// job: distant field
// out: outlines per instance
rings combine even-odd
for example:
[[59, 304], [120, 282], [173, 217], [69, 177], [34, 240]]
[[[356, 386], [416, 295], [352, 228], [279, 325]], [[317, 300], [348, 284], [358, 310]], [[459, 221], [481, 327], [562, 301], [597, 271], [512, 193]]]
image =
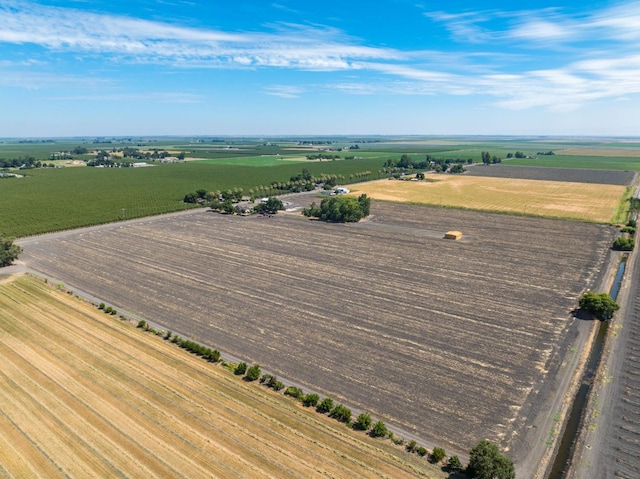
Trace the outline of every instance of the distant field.
[[516, 166], [509, 163], [503, 163], [487, 166], [478, 164], [471, 167], [467, 167], [466, 175], [473, 176], [481, 176], [488, 177], [521, 179], [583, 183], [606, 184], [626, 186], [631, 185], [636, 175], [634, 171], [608, 170], [601, 170], [574, 168], [550, 168], [530, 166]]
[[381, 200], [509, 213], [607, 223], [611, 222], [626, 190], [624, 186], [497, 178], [472, 176], [435, 175], [427, 177], [438, 180], [434, 182], [379, 180], [350, 186], [353, 195], [365, 193], [372, 198]]
[[446, 474], [416, 455], [411, 455], [387, 440], [369, 438], [282, 395], [270, 392], [256, 383], [245, 383], [219, 366], [212, 365], [155, 336], [143, 333], [136, 328], [31, 278], [25, 277], [0, 284], [0, 357], [2, 364], [0, 388], [0, 462], [4, 477], [105, 477], [158, 478], [179, 477], [202, 478], [310, 477], [361, 478], [444, 478]]
[[186, 193], [202, 188], [208, 191], [223, 190], [236, 187], [247, 190], [256, 186], [285, 181], [307, 168], [313, 175], [330, 174], [348, 175], [370, 170], [375, 179], [383, 161], [375, 158], [370, 159], [298, 163], [286, 162], [273, 166], [254, 166], [222, 164], [192, 161], [187, 163], [158, 165], [146, 168], [77, 168], [20, 170], [28, 176], [23, 178], [0, 179], [0, 233], [18, 237], [182, 210], [188, 208], [182, 201]]
[[603, 156], [581, 155], [557, 155], [541, 156], [535, 158], [511, 159], [505, 160], [505, 164], [514, 165], [552, 167], [597, 169], [618, 170], [640, 171], [640, 157]]

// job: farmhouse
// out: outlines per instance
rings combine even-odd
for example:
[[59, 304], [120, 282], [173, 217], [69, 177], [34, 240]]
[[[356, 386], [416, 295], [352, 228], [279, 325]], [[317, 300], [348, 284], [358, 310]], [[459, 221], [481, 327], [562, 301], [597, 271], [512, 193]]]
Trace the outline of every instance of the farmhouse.
[[444, 239], [458, 240], [462, 238], [462, 234], [461, 232], [456, 230], [445, 232]]

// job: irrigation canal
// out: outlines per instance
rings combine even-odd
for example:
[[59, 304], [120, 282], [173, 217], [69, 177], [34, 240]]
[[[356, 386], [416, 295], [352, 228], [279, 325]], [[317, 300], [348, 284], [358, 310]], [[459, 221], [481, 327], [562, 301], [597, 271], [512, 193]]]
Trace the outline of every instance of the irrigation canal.
[[[582, 377], [579, 389], [573, 402], [557, 452], [547, 479], [564, 479], [570, 467], [575, 450], [575, 444], [588, 400], [589, 394], [604, 347], [610, 321], [601, 321], [595, 340], [592, 345], [586, 368]], [[609, 294], [615, 300], [617, 299], [626, 267], [628, 255], [623, 255], [620, 261], [614, 281]]]

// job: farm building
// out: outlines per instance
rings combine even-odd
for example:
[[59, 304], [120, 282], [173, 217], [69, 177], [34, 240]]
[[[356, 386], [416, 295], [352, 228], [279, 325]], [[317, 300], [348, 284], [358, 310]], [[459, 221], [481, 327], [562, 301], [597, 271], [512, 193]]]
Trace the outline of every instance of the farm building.
[[452, 230], [445, 233], [444, 237], [445, 239], [458, 240], [462, 238], [462, 234], [461, 232], [456, 230]]
[[351, 191], [347, 188], [343, 187], [336, 187], [334, 191], [336, 195], [345, 194], [349, 193]]

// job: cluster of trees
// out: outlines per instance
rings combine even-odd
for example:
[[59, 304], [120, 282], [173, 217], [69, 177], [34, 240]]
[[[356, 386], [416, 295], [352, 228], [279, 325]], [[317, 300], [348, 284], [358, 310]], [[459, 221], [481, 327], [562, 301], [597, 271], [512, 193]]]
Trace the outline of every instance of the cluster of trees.
[[27, 157], [22, 157], [14, 158], [10, 159], [0, 158], [0, 168], [20, 168], [25, 169], [40, 168], [52, 167], [56, 166], [52, 163], [48, 164], [39, 160], [36, 160], [34, 157], [31, 156]]
[[611, 319], [615, 311], [617, 311], [621, 306], [612, 299], [608, 293], [595, 293], [588, 290], [579, 300], [579, 306], [581, 310], [591, 314], [597, 318], [603, 320], [607, 320]]
[[539, 156], [551, 156], [556, 154], [552, 151], [550, 150], [546, 152], [537, 152], [536, 155]]
[[481, 157], [482, 163], [486, 165], [493, 164], [501, 163], [502, 160], [495, 155], [492, 155], [488, 152], [483, 151], [482, 153], [481, 151]]
[[634, 238], [628, 237], [619, 237], [614, 240], [612, 247], [614, 250], [621, 251], [632, 251], [635, 246], [635, 242]]
[[254, 209], [255, 212], [262, 214], [276, 214], [279, 210], [283, 210], [284, 208], [282, 201], [278, 198], [274, 197], [269, 197], [266, 202], [262, 202], [257, 205]]
[[361, 194], [358, 198], [345, 196], [336, 196], [323, 199], [319, 207], [314, 202], [310, 207], [303, 210], [304, 217], [315, 217], [327, 222], [357, 222], [370, 214], [370, 200], [366, 194]]
[[525, 158], [526, 156], [523, 152], [519, 151], [516, 151], [515, 154], [511, 153], [512, 152], [507, 153], [506, 158], [510, 159], [511, 158]]
[[387, 159], [383, 165], [383, 171], [388, 174], [405, 173], [417, 169], [430, 170], [438, 172], [446, 172], [459, 173], [464, 171], [462, 165], [474, 163], [472, 158], [466, 159], [437, 158], [429, 154], [427, 154], [424, 160], [417, 160], [404, 153], [400, 159]]
[[0, 267], [8, 266], [12, 264], [14, 260], [16, 260], [22, 251], [21, 247], [15, 244], [14, 243], [12, 238], [6, 237], [0, 234]]
[[620, 230], [626, 236], [619, 237], [615, 240], [612, 246], [613, 249], [619, 251], [632, 251], [635, 247], [635, 239], [633, 238], [635, 234], [637, 226], [636, 220], [632, 219]]
[[103, 311], [106, 314], [115, 315], [117, 314], [117, 310], [110, 306], [106, 306], [105, 303], [100, 303], [100, 306], [99, 304], [98, 309]]
[[308, 155], [305, 157], [309, 160], [332, 160], [341, 159], [340, 155], [334, 154], [327, 154], [322, 153], [313, 155]]

